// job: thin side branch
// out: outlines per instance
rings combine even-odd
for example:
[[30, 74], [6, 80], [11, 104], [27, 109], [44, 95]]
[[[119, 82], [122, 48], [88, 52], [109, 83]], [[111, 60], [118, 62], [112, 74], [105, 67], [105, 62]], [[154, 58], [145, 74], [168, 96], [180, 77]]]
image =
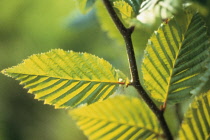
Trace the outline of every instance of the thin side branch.
[[123, 37], [126, 44], [126, 48], [128, 57], [131, 74], [131, 85], [133, 85], [136, 89], [140, 95], [149, 107], [154, 113], [158, 119], [166, 137], [169, 140], [173, 140], [173, 138], [167, 124], [163, 115], [164, 113], [164, 111], [159, 109], [151, 99], [143, 88], [141, 84], [140, 83], [138, 71], [136, 61], [135, 54], [132, 42], [132, 40], [131, 36], [134, 30], [134, 27], [126, 28], [121, 21], [114, 10], [109, 0], [103, 0], [105, 6], [116, 26], [120, 32]]

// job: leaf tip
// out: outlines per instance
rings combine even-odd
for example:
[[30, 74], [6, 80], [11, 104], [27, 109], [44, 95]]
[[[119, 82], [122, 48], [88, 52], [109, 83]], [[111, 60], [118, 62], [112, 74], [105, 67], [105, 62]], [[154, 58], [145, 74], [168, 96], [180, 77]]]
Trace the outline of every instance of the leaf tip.
[[6, 69], [2, 69], [4, 70], [1, 70], [1, 73], [5, 75], [6, 73]]
[[4, 70], [0, 71], [1, 74], [2, 72], [2, 74], [7, 76], [10, 77], [12, 76], [8, 73], [8, 70], [7, 72], [8, 69], [2, 69]]

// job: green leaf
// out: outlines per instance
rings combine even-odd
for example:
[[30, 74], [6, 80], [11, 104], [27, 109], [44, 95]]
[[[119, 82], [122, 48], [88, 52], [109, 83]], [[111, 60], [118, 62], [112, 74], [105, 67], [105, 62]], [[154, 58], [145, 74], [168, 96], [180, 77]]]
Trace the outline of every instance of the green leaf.
[[76, 1], [78, 5], [80, 10], [84, 13], [85, 13], [92, 9], [93, 5], [94, 5], [96, 0], [76, 0]]
[[102, 102], [98, 102], [89, 106], [80, 108], [74, 110], [69, 112], [71, 116], [75, 119], [79, 127], [84, 131], [85, 135], [87, 135], [89, 139], [99, 140], [126, 140], [147, 139], [149, 140], [159, 136], [161, 134], [158, 123], [154, 115], [145, 103], [141, 100], [137, 98], [122, 96], [116, 96], [106, 100]]
[[119, 1], [124, 2], [130, 5], [132, 8], [136, 16], [139, 12], [140, 6], [143, 0], [110, 0], [114, 6], [115, 1], [116, 2], [121, 2]]
[[189, 98], [193, 95], [199, 94], [205, 84], [208, 80], [210, 76], [209, 70], [210, 68], [210, 44], [206, 29], [205, 24], [198, 13], [194, 14], [188, 13], [185, 18], [182, 22], [182, 27], [178, 25], [177, 21], [174, 17], [167, 23], [163, 23], [159, 28], [152, 36], [149, 40], [146, 49], [144, 53], [144, 57], [142, 67], [143, 76], [144, 84], [150, 95], [155, 99], [161, 102], [179, 102]]
[[139, 12], [140, 6], [142, 4], [143, 0], [124, 0], [125, 2], [129, 4], [132, 8], [136, 16]]
[[[114, 23], [110, 17], [105, 7], [102, 2], [103, 1], [98, 1], [96, 5], [96, 10], [97, 17], [100, 23], [101, 28], [106, 32], [111, 39], [116, 41], [117, 45], [124, 46], [124, 41], [122, 36], [116, 27]], [[142, 28], [140, 29], [136, 28], [132, 36], [133, 41], [134, 45], [134, 46], [138, 46], [138, 48], [145, 48], [145, 44], [148, 38], [153, 30], [152, 28]], [[140, 36], [143, 35], [143, 37], [142, 37], [140, 42], [139, 40], [139, 36]], [[140, 3], [140, 0], [135, 0], [136, 2]], [[132, 4], [129, 3], [126, 1], [130, 6]], [[132, 0], [127, 0], [130, 1]], [[133, 3], [135, 3], [134, 1]]]
[[185, 116], [184, 120], [182, 123], [181, 128], [179, 132], [180, 139], [183, 140], [209, 140], [210, 136], [210, 96], [210, 92], [209, 90], [206, 94], [202, 94], [197, 98], [194, 100]]
[[122, 19], [127, 20], [133, 18], [134, 14], [134, 12], [132, 8], [129, 4], [124, 1], [118, 1], [114, 2], [114, 7], [120, 12]]
[[22, 63], [14, 67], [6, 69], [1, 72], [16, 79], [21, 81], [21, 84], [25, 84], [24, 88], [29, 89], [29, 93], [35, 94], [35, 98], [40, 100], [44, 100], [46, 104], [55, 105], [56, 108], [76, 107], [83, 104], [89, 104], [106, 99], [116, 91], [120, 84], [125, 84], [125, 76], [120, 71], [113, 68], [108, 62], [93, 55], [85, 53], [78, 53], [71, 51], [64, 51], [60, 49], [56, 49], [49, 52], [35, 55], [33, 55], [27, 59]]

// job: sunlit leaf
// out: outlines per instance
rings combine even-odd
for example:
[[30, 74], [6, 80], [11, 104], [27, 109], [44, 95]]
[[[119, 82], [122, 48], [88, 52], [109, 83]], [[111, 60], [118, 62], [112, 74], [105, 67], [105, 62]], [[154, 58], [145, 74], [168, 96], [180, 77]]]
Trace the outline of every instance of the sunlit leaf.
[[136, 16], [139, 12], [140, 6], [142, 4], [143, 0], [124, 0], [125, 2], [129, 4], [132, 8]]
[[191, 105], [186, 115], [185, 116], [184, 120], [182, 123], [181, 128], [179, 132], [180, 139], [183, 140], [209, 140], [210, 138], [210, 91], [205, 94], [200, 95], [199, 97], [195, 99], [193, 103]]
[[120, 1], [125, 2], [131, 6], [136, 16], [139, 12], [140, 6], [143, 0], [110, 0], [110, 1], [114, 6], [114, 3], [118, 1], [119, 2]]
[[119, 11], [122, 18], [123, 19], [125, 20], [133, 18], [134, 14], [134, 12], [132, 8], [129, 4], [124, 1], [117, 1], [115, 2], [114, 3], [114, 7]]
[[78, 53], [71, 51], [64, 51], [60, 49], [56, 49], [49, 52], [35, 55], [33, 55], [20, 64], [11, 68], [3, 70], [2, 73], [17, 79], [23, 84], [25, 88], [29, 89], [29, 93], [35, 94], [35, 98], [40, 100], [44, 100], [46, 104], [55, 105], [56, 108], [75, 107], [84, 104], [89, 104], [106, 99], [116, 91], [120, 84], [125, 84], [125, 77], [120, 71], [113, 68], [108, 62], [93, 55], [85, 53]]
[[83, 130], [85, 134], [89, 139], [96, 140], [133, 140], [142, 139], [146, 140], [146, 139], [150, 140], [157, 137], [161, 135], [161, 131], [155, 116], [143, 101], [137, 98], [133, 98], [124, 96], [115, 96], [104, 101], [95, 103], [89, 106], [84, 107], [70, 111], [70, 115], [75, 119], [79, 127]]
[[[100, 23], [101, 28], [106, 32], [111, 39], [116, 41], [119, 45], [124, 46], [124, 41], [122, 36], [115, 25], [102, 2], [103, 1], [98, 1], [96, 5], [97, 12], [96, 10], [97, 17]], [[137, 46], [139, 48], [144, 48], [147, 40], [153, 30], [152, 28], [144, 28], [140, 29], [136, 28], [132, 36], [134, 46]], [[126, 3], [129, 3], [127, 4], [132, 5], [128, 1], [130, 0], [127, 0]], [[136, 0], [136, 2], [140, 3], [140, 0]], [[141, 41], [139, 41], [139, 37], [142, 36], [141, 39]], [[133, 20], [131, 24], [132, 26], [133, 22]], [[116, 0], [113, 1], [114, 3]], [[130, 22], [129, 25], [127, 26], [130, 26]], [[118, 0], [116, 1], [120, 1]]]
[[199, 93], [209, 78], [210, 73], [210, 69], [209, 65], [210, 61], [210, 44], [206, 29], [205, 24], [198, 13], [194, 14], [188, 13], [183, 21], [182, 26], [178, 25], [177, 20], [174, 18], [165, 23], [162, 24], [157, 31], [156, 30], [149, 40], [145, 51], [142, 68], [144, 83], [146, 88], [149, 92], [152, 97], [153, 98], [161, 102], [179, 102]]

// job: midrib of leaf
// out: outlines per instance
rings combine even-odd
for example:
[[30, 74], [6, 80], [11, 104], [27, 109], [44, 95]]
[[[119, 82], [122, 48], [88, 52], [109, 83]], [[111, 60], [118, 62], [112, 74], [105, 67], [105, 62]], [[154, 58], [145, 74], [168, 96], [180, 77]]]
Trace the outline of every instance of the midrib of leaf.
[[[33, 75], [30, 73], [34, 73], [34, 75], [41, 76], [46, 76], [54, 78], [67, 79], [71, 80], [72, 79], [77, 80], [98, 82], [105, 81], [103, 82], [117, 83], [115, 82], [119, 80], [115, 78], [117, 76], [110, 72], [115, 70], [113, 69], [111, 70], [106, 72], [105, 70], [97, 65], [94, 64], [94, 60], [89, 58], [88, 58], [86, 53], [84, 53], [82, 59], [83, 57], [84, 62], [80, 62], [83, 60], [77, 58], [79, 57], [72, 53], [73, 54], [71, 58], [70, 59], [68, 55], [65, 55], [68, 60], [68, 65], [65, 60], [63, 60], [58, 54], [53, 51], [51, 51], [51, 56], [47, 56], [49, 55], [49, 53], [45, 53], [45, 55], [34, 55], [28, 60], [24, 60], [27, 61], [23, 63], [18, 65], [20, 67], [25, 67], [25, 71], [22, 70], [17, 72], [17, 70], [10, 72], [7, 69], [7, 76], [9, 73], [14, 74], [22, 74]], [[55, 61], [51, 58], [55, 57], [55, 56], [61, 60], [62, 61]], [[50, 64], [43, 61], [43, 59], [48, 60], [50, 60]], [[34, 68], [39, 68], [39, 71], [34, 71]], [[53, 72], [53, 74], [51, 73], [47, 74], [47, 70]], [[78, 63], [83, 65], [82, 67], [78, 67]], [[59, 71], [55, 70], [54, 66], [56, 66]], [[50, 67], [46, 69], [43, 69], [43, 65], [45, 67]], [[79, 76], [81, 75], [85, 75], [81, 77], [76, 77], [74, 76]], [[31, 67], [32, 65], [36, 65], [36, 67]], [[93, 69], [97, 70], [97, 72], [93, 71]], [[98, 79], [96, 80], [92, 80], [93, 78]], [[68, 68], [70, 72], [66, 71]], [[59, 50], [57, 51], [61, 52], [63, 51]], [[103, 63], [100, 64], [103, 65]], [[5, 73], [4, 70], [3, 73]], [[89, 67], [91, 66], [92, 68]], [[106, 68], [109, 69], [111, 68]]]
[[115, 92], [120, 85], [126, 85], [126, 80], [124, 74], [117, 70], [112, 67], [108, 62], [93, 55], [85, 53], [78, 53], [71, 51], [64, 51], [60, 49], [56, 49], [49, 52], [41, 54], [33, 55], [24, 61], [20, 64], [11, 68], [6, 69], [1, 72], [6, 75], [17, 79], [23, 84], [25, 88], [29, 89], [29, 93], [35, 94], [35, 98], [39, 100], [44, 100], [46, 104], [55, 105], [56, 108], [67, 107], [73, 107], [78, 106], [82, 104], [88, 104], [103, 100], [107, 98]]
[[[169, 26], [171, 34], [172, 34], [174, 42], [175, 42], [176, 46], [178, 46], [178, 49], [177, 54], [175, 50], [173, 50], [171, 49], [175, 49], [173, 47], [169, 47], [171, 50], [172, 56], [174, 56], [175, 54], [174, 61], [172, 61], [172, 68], [170, 72], [169, 81], [167, 88], [167, 92], [166, 97], [164, 103], [166, 103], [168, 99], [169, 91], [171, 84], [172, 77], [176, 62], [176, 61], [178, 58], [180, 52], [182, 48], [182, 44], [181, 43], [184, 39], [182, 34], [178, 25], [176, 23], [178, 31], [179, 35], [178, 35], [180, 39], [180, 42], [176, 40], [176, 38], [173, 31], [171, 30], [171, 26]], [[167, 39], [165, 33], [164, 35], [166, 39], [166, 43], [167, 41], [168, 46], [172, 46], [170, 45], [169, 44], [170, 41]]]
[[150, 111], [146, 105], [143, 101], [138, 100], [140, 99], [123, 96], [115, 96], [104, 101], [96, 103], [86, 107], [80, 108], [74, 110], [70, 110], [70, 114], [77, 122], [77, 123], [87, 136], [91, 139], [104, 139], [102, 140], [111, 139], [132, 139], [130, 140], [139, 139], [151, 139], [157, 136], [161, 135], [159, 127], [155, 117]]
[[85, 118], [85, 116], [81, 117], [81, 118], [85, 119], [87, 116], [88, 120], [88, 121], [93, 120], [97, 121], [96, 125], [99, 121], [100, 122], [115, 123], [121, 125], [125, 125], [131, 127], [136, 127], [144, 129], [149, 131], [157, 135], [161, 134], [159, 133], [161, 132], [155, 131], [153, 129], [146, 127], [141, 125], [137, 125], [133, 123], [134, 124], [127, 122], [122, 122], [114, 120], [110, 120], [105, 118], [91, 117], [87, 115]]
[[181, 125], [179, 132], [180, 139], [186, 140], [190, 139], [191, 140], [197, 140], [199, 139], [206, 140], [209, 138], [210, 130], [210, 113], [209, 109], [210, 107], [209, 103], [210, 99], [210, 91], [209, 91], [206, 93], [202, 94], [194, 99], [194, 100], [191, 105], [190, 105], [188, 110]]
[[179, 102], [196, 94], [202, 89], [202, 85], [204, 85], [208, 78], [207, 69], [209, 61], [210, 53], [209, 48], [210, 44], [208, 39], [206, 30], [205, 25], [198, 13], [193, 14], [189, 12], [186, 16], [187, 20], [184, 24], [182, 29], [177, 22], [175, 18], [170, 19], [167, 23], [163, 23], [160, 27], [152, 36], [148, 42], [148, 45], [146, 49], [142, 67], [143, 71], [143, 76], [146, 87], [151, 94], [153, 98], [159, 101], [164, 103], [169, 102]]
[[[43, 76], [41, 77], [45, 79], [41, 81], [37, 80], [33, 83], [30, 82], [32, 81], [28, 79], [25, 81], [20, 78], [17, 79], [21, 81], [21, 84], [25, 84], [24, 88], [28, 88], [30, 90], [27, 92], [35, 94], [35, 99], [45, 99], [45, 103], [48, 104], [52, 102], [53, 104], [56, 103], [56, 106], [62, 105], [60, 104], [55, 102], [54, 99], [59, 100], [65, 97], [65, 98], [69, 99], [72, 94], [72, 97], [70, 98], [74, 98], [74, 96], [73, 92], [78, 92], [78, 90], [74, 91], [74, 89], [70, 90], [72, 91], [71, 95], [66, 94], [68, 95], [62, 94], [64, 95], [55, 94], [54, 96], [54, 92], [56, 93], [61, 90], [63, 90], [60, 88], [71, 83], [71, 85], [69, 86], [73, 87], [79, 85], [82, 81], [82, 85], [80, 86], [79, 87], [81, 93], [75, 97], [81, 96], [80, 100], [76, 101], [79, 103], [71, 105], [77, 106], [80, 102], [81, 103], [80, 101], [84, 100], [83, 102], [85, 102], [87, 97], [88, 99], [92, 98], [93, 102], [98, 100], [98, 98], [96, 94], [94, 94], [94, 96], [87, 94], [89, 93], [99, 91], [95, 89], [100, 88], [98, 89], [104, 91], [115, 90], [118, 85], [124, 82], [118, 82], [120, 83], [114, 82], [110, 82], [92, 81], [65, 79], [64, 78], [52, 77]], [[38, 87], [41, 89], [37, 89], [36, 85], [40, 82], [48, 81], [49, 79], [51, 82], [50, 85], [43, 85], [42, 87]], [[31, 79], [35, 79], [40, 76], [34, 75], [26, 75], [29, 76], [29, 77], [32, 76], [34, 77]], [[105, 96], [100, 96], [101, 99], [101, 97], [106, 98], [111, 95], [107, 95]], [[63, 89], [67, 92], [69, 90], [67, 89]], [[32, 84], [27, 84], [27, 82], [28, 81]], [[103, 82], [104, 86], [101, 86]], [[91, 83], [94, 86], [90, 86]], [[82, 92], [84, 90], [87, 92]], [[39, 91], [42, 90], [43, 90], [43, 92]], [[65, 101], [62, 102], [67, 102], [67, 100]], [[24, 77], [23, 75], [23, 77], [21, 76], [23, 79]], [[53, 83], [52, 81], [53, 79], [54, 81]]]
[[[158, 59], [162, 65], [165, 71], [168, 75], [168, 79], [167, 80], [163, 74], [162, 74], [160, 69], [159, 68], [151, 58], [150, 60], [153, 65], [153, 66], [157, 66], [155, 68], [158, 72], [158, 73], [162, 78], [166, 84], [168, 86], [165, 88], [157, 81], [156, 81], [162, 89], [163, 90], [165, 91], [166, 95], [164, 103], [165, 102], [166, 102], [168, 98], [169, 89], [171, 85], [171, 81], [173, 73], [174, 68], [182, 45], [181, 43], [183, 39], [182, 33], [178, 30], [178, 34], [176, 35], [174, 33], [170, 25], [169, 26], [165, 26], [166, 24], [166, 23], [161, 25], [161, 28], [163, 32], [159, 33], [160, 32], [155, 32], [156, 38], [157, 38], [157, 42], [154, 43], [157, 43], [160, 47], [161, 49], [164, 54], [165, 59], [169, 61], [166, 63], [170, 65], [170, 68], [168, 68], [168, 67], [162, 59], [159, 58], [161, 58], [153, 44], [151, 44], [152, 48]], [[170, 20], [168, 24], [171, 24], [175, 23], [176, 27], [176, 29], [181, 29], [178, 26], [178, 25], [175, 20], [171, 23]], [[176, 47], [178, 51], [172, 49], [175, 49], [171, 46], [178, 46]], [[167, 38], [172, 38], [173, 42], [172, 42]], [[177, 40], [177, 37], [175, 37], [178, 36], [180, 40]], [[165, 40], [165, 42], [162, 42], [162, 40]], [[168, 47], [169, 48], [164, 47], [167, 46], [170, 46]], [[167, 43], [167, 45], [163, 44], [166, 43]], [[171, 53], [170, 54], [170, 55], [167, 54]], [[175, 58], [172, 58], [173, 56]], [[151, 75], [153, 74], [151, 73], [150, 73]], [[156, 78], [153, 79], [156, 80]], [[157, 90], [156, 90], [157, 92], [159, 91]], [[165, 28], [167, 27], [167, 29]], [[170, 30], [170, 34], [169, 32]], [[167, 32], [167, 36], [166, 34]], [[172, 57], [170, 57], [171, 55]], [[146, 65], [145, 67], [147, 67]], [[153, 77], [155, 77], [154, 75]]]
[[[104, 80], [106, 81], [102, 80], [95, 80], [87, 79], [89, 80], [79, 79], [67, 78], [55, 76], [42, 75], [36, 74], [37, 75], [33, 74], [29, 74], [25, 73], [26, 74], [14, 73], [16, 72], [12, 73], [12, 74], [16, 74], [19, 75], [15, 77], [17, 77], [17, 80], [21, 80], [21, 82], [25, 82], [24, 83], [26, 82], [22, 81], [23, 78], [24, 80], [24, 76], [34, 76], [34, 78], [41, 76], [43, 77], [50, 78], [61, 79], [65, 80], [78, 81], [90, 82], [103, 83], [118, 84], [124, 85], [127, 83], [125, 82], [117, 82], [113, 80], [114, 81], [110, 81], [106, 80], [108, 81]], [[1, 72], [5, 74], [5, 72], [3, 71]], [[6, 75], [10, 76], [11, 75], [6, 74]]]

